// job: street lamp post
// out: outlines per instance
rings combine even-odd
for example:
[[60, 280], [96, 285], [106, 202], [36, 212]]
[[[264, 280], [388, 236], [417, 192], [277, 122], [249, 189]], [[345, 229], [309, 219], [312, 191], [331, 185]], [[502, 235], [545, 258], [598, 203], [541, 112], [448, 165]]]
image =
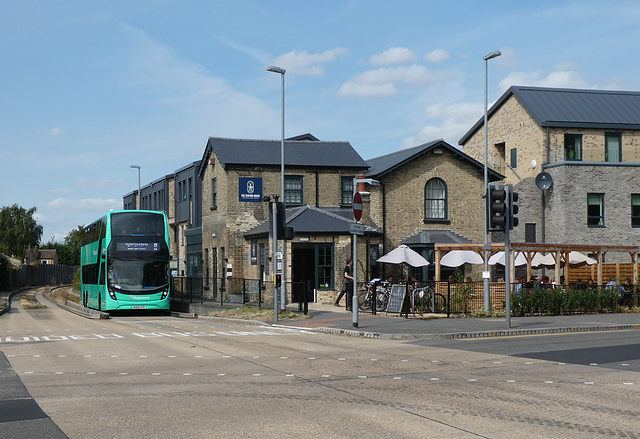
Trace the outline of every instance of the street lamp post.
[[141, 210], [141, 203], [140, 184], [140, 174], [141, 166], [137, 165], [133, 164], [135, 165], [131, 165], [130, 167], [138, 170], [138, 187], [137, 198], [138, 210]]
[[[285, 76], [286, 70], [283, 68], [275, 66], [267, 66], [267, 71], [279, 74], [281, 75], [281, 152], [280, 156], [281, 174], [281, 191], [280, 195], [282, 202], [286, 204], [284, 189], [284, 150], [285, 128]], [[283, 237], [281, 241], [282, 257], [282, 278], [280, 301], [280, 306], [283, 311], [286, 307], [286, 242]]]
[[501, 55], [501, 51], [493, 51], [483, 57], [485, 64], [484, 104], [484, 194], [485, 198], [484, 219], [484, 263], [483, 282], [484, 304], [484, 310], [488, 312], [490, 307], [489, 292], [489, 284], [490, 280], [488, 266], [489, 253], [488, 234], [488, 220], [487, 203], [488, 201], [486, 197], [488, 188], [488, 169], [487, 165], [488, 159], [488, 80], [488, 60], [495, 58]]
[[[357, 260], [357, 233], [353, 233], [353, 262], [352, 275], [353, 279], [352, 302], [352, 323], [355, 328], [357, 328], [359, 324], [358, 301], [357, 276], [357, 269], [358, 265]], [[353, 180], [353, 192], [354, 198], [358, 189], [358, 185], [361, 183], [373, 186], [380, 186], [380, 181], [369, 178], [363, 178], [355, 177]], [[345, 299], [348, 304], [349, 298], [349, 293], [348, 290]], [[355, 223], [359, 222], [354, 217]]]

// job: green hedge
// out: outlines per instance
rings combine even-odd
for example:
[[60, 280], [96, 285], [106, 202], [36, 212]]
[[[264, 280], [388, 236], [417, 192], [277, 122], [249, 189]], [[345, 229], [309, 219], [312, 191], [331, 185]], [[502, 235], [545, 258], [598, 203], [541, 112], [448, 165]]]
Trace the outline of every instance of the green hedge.
[[616, 312], [620, 299], [617, 292], [600, 287], [581, 290], [556, 288], [550, 289], [542, 289], [536, 288], [512, 294], [511, 308], [513, 316], [540, 315], [559, 315], [579, 313], [598, 313]]

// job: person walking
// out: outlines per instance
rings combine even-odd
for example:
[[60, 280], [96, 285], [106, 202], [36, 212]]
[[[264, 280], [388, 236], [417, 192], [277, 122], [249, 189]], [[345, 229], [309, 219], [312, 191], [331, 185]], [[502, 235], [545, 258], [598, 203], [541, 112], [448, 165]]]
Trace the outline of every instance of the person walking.
[[336, 307], [340, 307], [339, 303], [342, 297], [346, 294], [345, 300], [346, 302], [346, 309], [349, 310], [351, 309], [350, 302], [350, 295], [349, 293], [353, 291], [353, 278], [352, 271], [353, 259], [347, 259], [347, 263], [344, 269], [343, 288], [339, 295], [334, 304]]

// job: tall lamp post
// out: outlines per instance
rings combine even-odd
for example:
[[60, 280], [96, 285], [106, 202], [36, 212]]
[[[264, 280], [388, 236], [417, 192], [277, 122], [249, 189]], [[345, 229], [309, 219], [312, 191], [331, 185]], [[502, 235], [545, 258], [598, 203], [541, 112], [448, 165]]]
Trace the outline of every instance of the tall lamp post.
[[[281, 190], [280, 194], [282, 202], [286, 204], [284, 188], [284, 150], [285, 128], [285, 77], [286, 69], [276, 66], [267, 66], [267, 71], [279, 74], [281, 75], [281, 152], [280, 156], [281, 174]], [[282, 257], [282, 277], [280, 301], [280, 306], [283, 311], [286, 307], [286, 250], [286, 242], [283, 237], [281, 241]]]
[[138, 189], [137, 196], [138, 200], [137, 201], [138, 206], [138, 210], [141, 210], [141, 203], [140, 184], [140, 174], [141, 166], [137, 165], [133, 164], [135, 165], [131, 165], [130, 167], [138, 170]]
[[488, 187], [488, 169], [487, 165], [488, 159], [488, 80], [488, 61], [501, 55], [501, 52], [496, 50], [485, 55], [483, 58], [485, 62], [484, 106], [484, 194], [485, 198], [484, 219], [484, 269], [483, 276], [484, 310], [489, 311], [490, 306], [489, 293], [490, 279], [488, 265], [489, 254], [488, 233], [488, 218], [487, 205], [488, 199], [486, 199]]
[[[358, 300], [357, 277], [357, 266], [358, 268], [357, 259], [357, 234], [354, 229], [352, 233], [353, 243], [353, 262], [352, 275], [353, 279], [352, 304], [352, 324], [356, 329], [359, 325]], [[361, 178], [355, 177], [353, 180], [353, 188], [354, 202], [355, 204], [355, 195], [359, 190], [359, 184], [368, 184], [372, 186], [380, 186], [380, 181], [369, 178]], [[356, 223], [359, 221], [360, 217], [356, 217], [356, 206], [354, 205], [354, 219]], [[345, 301], [348, 303], [349, 299], [349, 293], [347, 290]], [[362, 208], [360, 206], [360, 212], [362, 212]]]

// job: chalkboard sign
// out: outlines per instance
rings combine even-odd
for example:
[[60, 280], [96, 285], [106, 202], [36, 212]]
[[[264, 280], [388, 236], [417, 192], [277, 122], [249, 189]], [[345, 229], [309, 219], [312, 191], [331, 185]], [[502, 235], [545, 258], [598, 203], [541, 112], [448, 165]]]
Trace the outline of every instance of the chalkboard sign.
[[406, 285], [402, 284], [392, 285], [391, 293], [389, 298], [388, 305], [386, 311], [388, 313], [402, 313], [404, 300], [406, 293]]

